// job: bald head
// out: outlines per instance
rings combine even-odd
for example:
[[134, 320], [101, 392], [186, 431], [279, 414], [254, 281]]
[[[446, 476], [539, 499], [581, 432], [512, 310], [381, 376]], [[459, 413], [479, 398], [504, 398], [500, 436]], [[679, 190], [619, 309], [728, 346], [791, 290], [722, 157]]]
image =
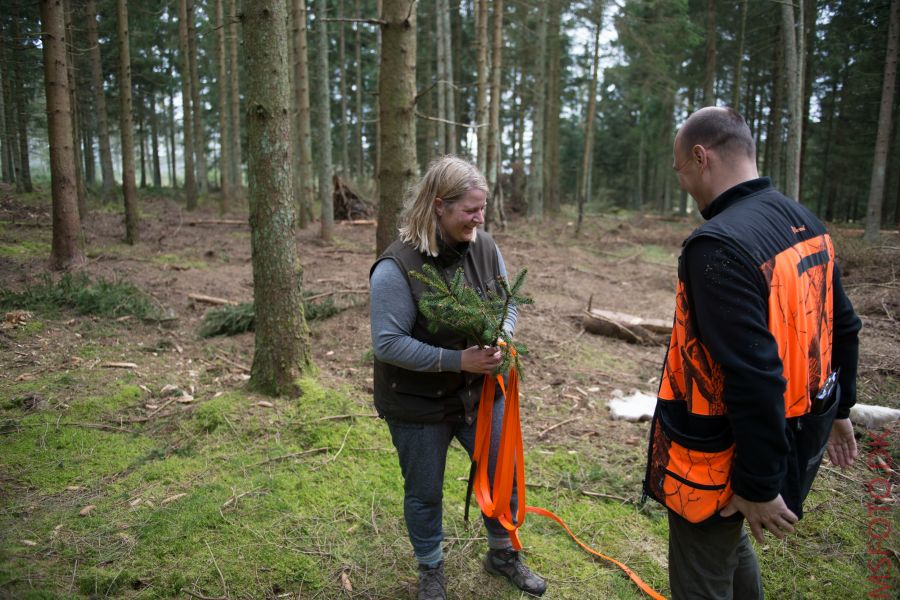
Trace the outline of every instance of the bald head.
[[693, 113], [684, 123], [678, 133], [678, 142], [680, 147], [688, 151], [696, 145], [702, 146], [708, 150], [713, 150], [727, 162], [749, 160], [755, 163], [755, 142], [748, 126], [742, 116], [732, 108], [722, 107], [705, 107]]

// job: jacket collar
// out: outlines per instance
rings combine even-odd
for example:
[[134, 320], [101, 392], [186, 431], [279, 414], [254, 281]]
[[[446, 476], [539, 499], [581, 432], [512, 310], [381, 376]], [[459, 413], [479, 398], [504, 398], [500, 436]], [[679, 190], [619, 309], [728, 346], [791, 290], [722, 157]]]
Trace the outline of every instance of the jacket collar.
[[711, 219], [745, 197], [773, 186], [770, 177], [761, 177], [759, 178], [745, 181], [726, 190], [713, 200], [701, 213], [704, 219], [709, 220]]
[[440, 266], [445, 268], [457, 263], [465, 258], [470, 248], [470, 242], [462, 242], [455, 244], [446, 244], [439, 231], [437, 235], [438, 255], [435, 260]]

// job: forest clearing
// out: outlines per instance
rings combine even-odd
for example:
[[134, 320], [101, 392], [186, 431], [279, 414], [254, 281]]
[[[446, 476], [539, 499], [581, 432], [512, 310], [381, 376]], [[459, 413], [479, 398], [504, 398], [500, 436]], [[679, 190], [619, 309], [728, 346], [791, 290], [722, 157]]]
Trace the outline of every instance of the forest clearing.
[[[401, 477], [386, 425], [372, 416], [371, 344], [365, 293], [374, 254], [374, 226], [338, 223], [332, 244], [317, 243], [314, 227], [299, 231], [305, 289], [313, 295], [331, 291], [339, 313], [310, 323], [315, 374], [304, 379], [300, 397], [270, 398], [246, 391], [254, 333], [203, 338], [198, 333], [209, 305], [189, 297], [198, 294], [239, 302], [252, 299], [249, 229], [241, 209], [221, 216], [211, 201], [190, 214], [169, 197], [147, 191], [143, 201], [143, 242], [133, 247], [121, 242], [121, 212], [97, 210], [85, 225], [89, 262], [79, 271], [95, 281], [130, 283], [152, 300], [147, 318], [101, 316], [35, 303], [33, 314], [0, 330], [2, 353], [2, 554], [0, 596], [21, 598], [84, 597], [374, 598], [414, 598], [415, 572], [403, 523]], [[536, 302], [522, 311], [517, 337], [529, 346], [522, 404], [529, 504], [554, 510], [591, 546], [626, 563], [655, 588], [666, 594], [665, 512], [655, 503], [639, 504], [649, 424], [610, 420], [606, 404], [614, 389], [655, 393], [665, 345], [638, 345], [585, 333], [579, 323], [586, 304], [648, 317], [671, 318], [678, 245], [694, 226], [691, 220], [652, 218], [625, 213], [588, 216], [582, 237], [574, 238], [566, 216], [539, 226], [520, 220], [496, 235], [511, 272], [528, 265], [527, 291]], [[773, 598], [865, 598], [875, 586], [867, 579], [867, 483], [875, 472], [862, 459], [846, 472], [824, 465], [796, 535], [758, 547], [767, 595]], [[900, 408], [896, 355], [900, 354], [896, 260], [863, 245], [857, 229], [834, 229], [848, 291], [863, 320], [859, 401]], [[644, 595], [618, 570], [583, 553], [553, 522], [531, 515], [521, 531], [529, 562], [549, 578], [548, 598], [640, 598]], [[47, 189], [21, 196], [4, 187], [0, 204], [0, 278], [16, 292], [41, 286], [50, 237]], [[463, 523], [462, 509], [468, 465], [464, 452], [453, 444], [444, 489], [450, 598], [514, 598], [520, 595], [480, 570], [481, 523]], [[864, 460], [874, 434], [858, 426]], [[896, 424], [889, 436], [891, 457], [898, 459]], [[885, 505], [895, 512], [896, 490]]]

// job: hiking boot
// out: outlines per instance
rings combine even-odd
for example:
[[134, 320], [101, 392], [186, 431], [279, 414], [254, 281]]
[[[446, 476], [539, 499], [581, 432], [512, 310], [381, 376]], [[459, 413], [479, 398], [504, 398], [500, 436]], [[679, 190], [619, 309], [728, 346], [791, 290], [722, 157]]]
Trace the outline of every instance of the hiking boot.
[[545, 580], [528, 568], [523, 562], [518, 552], [511, 548], [495, 550], [491, 548], [486, 555], [483, 564], [486, 571], [492, 575], [504, 577], [519, 589], [531, 595], [540, 596], [545, 592], [547, 586]]
[[419, 564], [419, 577], [418, 600], [446, 600], [446, 581], [444, 573], [444, 562], [442, 561], [432, 568], [423, 564]]

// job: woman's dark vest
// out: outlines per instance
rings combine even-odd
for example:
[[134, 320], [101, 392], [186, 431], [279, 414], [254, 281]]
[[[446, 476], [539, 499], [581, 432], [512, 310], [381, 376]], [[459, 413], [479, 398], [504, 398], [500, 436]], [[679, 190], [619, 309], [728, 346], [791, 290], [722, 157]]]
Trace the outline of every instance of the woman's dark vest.
[[[786, 503], [798, 516], [802, 515], [802, 503], [816, 474], [838, 402], [832, 397], [823, 415], [812, 406], [830, 375], [832, 347], [834, 246], [823, 225], [799, 204], [769, 187], [749, 198], [742, 199], [696, 230], [684, 243], [685, 247], [698, 236], [712, 236], [731, 246], [757, 264], [767, 286], [768, 328], [778, 345], [786, 387], [783, 401], [792, 453], [788, 458], [788, 473], [780, 491]], [[733, 496], [730, 479], [735, 450], [727, 412], [723, 371], [697, 335], [696, 319], [685, 286], [685, 268], [680, 258], [674, 323], [659, 390], [657, 406], [651, 428], [644, 492], [692, 523], [714, 518]]]
[[[376, 409], [380, 416], [410, 422], [473, 422], [484, 376], [461, 372], [417, 372], [382, 362], [376, 358], [374, 362], [374, 399]], [[466, 283], [483, 295], [488, 288], [502, 294], [497, 278], [501, 274], [496, 244], [486, 232], [479, 231], [475, 242], [449, 247], [442, 246], [438, 257], [431, 257], [400, 241], [395, 241], [373, 264], [370, 275], [382, 260], [393, 260], [404, 274], [418, 310], [411, 334], [415, 339], [433, 346], [451, 350], [462, 350], [474, 344], [458, 333], [443, 328], [432, 334], [428, 329], [428, 322], [418, 309], [419, 301], [426, 289], [423, 283], [409, 276], [409, 271], [421, 271], [424, 264], [430, 264], [442, 272], [448, 281], [454, 276], [459, 267], [463, 267]]]

